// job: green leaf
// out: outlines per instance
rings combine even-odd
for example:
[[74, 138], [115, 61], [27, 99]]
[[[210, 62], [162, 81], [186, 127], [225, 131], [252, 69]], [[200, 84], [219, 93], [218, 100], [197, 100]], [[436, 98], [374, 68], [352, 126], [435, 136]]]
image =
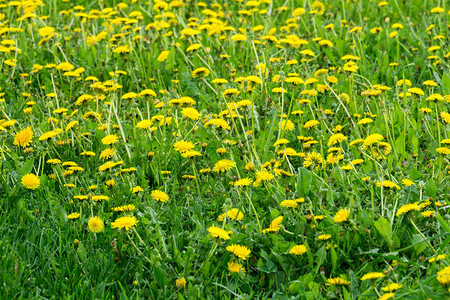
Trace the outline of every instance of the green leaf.
[[437, 188], [435, 183], [431, 178], [427, 183], [425, 189], [425, 194], [429, 197], [431, 197], [435, 198], [437, 193]]
[[332, 265], [332, 270], [334, 271], [336, 269], [337, 265], [338, 258], [335, 250], [334, 249], [333, 245], [330, 249]]
[[444, 92], [445, 95], [450, 94], [450, 78], [449, 74], [444, 74], [442, 78], [442, 85]]
[[305, 196], [308, 194], [310, 183], [311, 185], [312, 180], [312, 176], [308, 170], [302, 167], [299, 169], [297, 181], [297, 190], [300, 196]]
[[415, 249], [417, 255], [421, 255], [420, 254], [427, 246], [425, 242], [423, 242], [424, 240], [422, 236], [418, 234], [414, 234], [413, 237], [412, 243], [417, 245], [414, 246], [414, 250]]
[[447, 232], [450, 233], [450, 228], [446, 221], [445, 221], [439, 213], [436, 213], [436, 218], [440, 224], [443, 229]]
[[289, 291], [293, 294], [297, 294], [301, 291], [302, 287], [302, 283], [299, 281], [295, 281], [289, 285]]
[[387, 240], [390, 246], [392, 246], [392, 230], [391, 226], [389, 222], [386, 218], [382, 217], [381, 218], [374, 222], [374, 224], [379, 233]]
[[21, 177], [27, 174], [31, 173], [32, 167], [33, 167], [34, 159], [31, 159], [24, 163], [19, 172], [19, 173]]
[[325, 246], [322, 246], [317, 252], [316, 254], [317, 258], [316, 260], [317, 264], [317, 268], [321, 268], [319, 267], [325, 262], [327, 253], [326, 252]]

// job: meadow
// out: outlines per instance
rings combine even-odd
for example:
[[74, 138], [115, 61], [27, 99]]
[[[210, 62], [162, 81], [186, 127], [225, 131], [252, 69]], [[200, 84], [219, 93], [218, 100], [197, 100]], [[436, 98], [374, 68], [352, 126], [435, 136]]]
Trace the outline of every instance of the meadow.
[[323, 0], [254, 0], [182, 1], [41, 0], [0, 1], [0, 299], [426, 299], [450, 299], [450, 218], [448, 201], [450, 166], [450, 8], [447, 0]]

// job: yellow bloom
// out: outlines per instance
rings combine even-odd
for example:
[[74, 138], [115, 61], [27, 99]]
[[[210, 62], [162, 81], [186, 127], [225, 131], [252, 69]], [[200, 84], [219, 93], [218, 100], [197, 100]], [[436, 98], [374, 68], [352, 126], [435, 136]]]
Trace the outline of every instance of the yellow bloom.
[[341, 223], [347, 221], [349, 217], [350, 213], [350, 209], [342, 209], [338, 211], [334, 217], [334, 222], [339, 223]]
[[176, 280], [176, 287], [179, 288], [183, 287], [183, 289], [186, 285], [186, 280], [183, 276], [182, 278]]
[[31, 189], [33, 190], [37, 189], [40, 185], [40, 180], [36, 175], [32, 174], [26, 174], [21, 178], [21, 182], [23, 186], [27, 189]]
[[108, 135], [103, 138], [102, 138], [101, 142], [105, 145], [108, 145], [118, 142], [118, 136], [116, 135]]
[[404, 286], [401, 284], [396, 283], [392, 283], [382, 288], [383, 291], [388, 292], [392, 292]]
[[381, 278], [386, 276], [383, 273], [379, 272], [370, 272], [372, 273], [368, 273], [363, 276], [360, 280], [363, 281], [367, 280]]
[[88, 224], [89, 230], [94, 233], [98, 233], [104, 230], [104, 224], [103, 222], [98, 216], [94, 216], [89, 219]]
[[162, 51], [158, 57], [157, 60], [160, 62], [164, 62], [167, 58], [170, 52], [169, 50], [164, 50], [166, 51]]
[[80, 217], [80, 214], [76, 212], [74, 213], [72, 213], [67, 216], [68, 219], [76, 219]]
[[349, 281], [339, 277], [335, 277], [337, 278], [331, 278], [326, 281], [328, 281], [327, 285], [341, 286], [345, 285], [349, 285], [350, 283]]
[[212, 226], [208, 228], [208, 232], [209, 232], [211, 236], [220, 238], [221, 239], [226, 240], [230, 239], [230, 237], [229, 232], [221, 228], [214, 225], [212, 225]]
[[298, 203], [294, 200], [285, 200], [281, 202], [280, 205], [282, 207], [290, 208], [294, 208], [298, 206]]
[[19, 132], [15, 135], [14, 141], [14, 145], [21, 146], [19, 147], [25, 148], [29, 146], [31, 144], [33, 136], [33, 132], [31, 126], [30, 126], [25, 129]]
[[219, 161], [214, 165], [213, 171], [217, 173], [221, 172], [225, 172], [231, 169], [236, 166], [236, 163], [232, 161], [227, 159], [224, 159]]
[[111, 228], [116, 228], [120, 229], [125, 228], [126, 232], [127, 231], [135, 226], [140, 221], [133, 216], [125, 216], [117, 219], [113, 222], [111, 224]]
[[174, 145], [174, 149], [179, 152], [182, 153], [186, 152], [193, 149], [194, 148], [194, 144], [193, 143], [181, 140], [181, 141], [176, 142]]
[[153, 190], [151, 193], [151, 195], [152, 199], [157, 201], [166, 202], [169, 200], [169, 196], [164, 192], [159, 190]]
[[448, 285], [450, 285], [450, 266], [448, 266], [441, 270], [442, 271], [437, 272], [437, 279], [439, 282], [440, 283], [445, 286]]
[[281, 227], [280, 225], [283, 219], [283, 216], [280, 216], [276, 218], [271, 222], [270, 227], [263, 230], [263, 233], [270, 232], [274, 232], [278, 231]]
[[193, 71], [192, 72], [192, 77], [195, 78], [200, 77], [204, 77], [208, 76], [210, 72], [207, 68], [203, 67], [199, 67], [201, 68], [198, 68]]
[[113, 52], [116, 53], [122, 54], [125, 53], [129, 53], [131, 50], [129, 46], [127, 45], [123, 46], [120, 46], [114, 49]]
[[291, 254], [298, 255], [298, 256], [303, 254], [307, 252], [307, 247], [304, 245], [295, 245], [290, 249], [289, 254]]
[[251, 250], [249, 249], [245, 246], [237, 245], [238, 244], [233, 244], [231, 245], [226, 247], [226, 250], [232, 253], [238, 257], [244, 260], [245, 260], [250, 256]]
[[415, 210], [415, 211], [419, 210], [419, 207], [418, 202], [417, 202], [410, 204], [406, 204], [400, 207], [397, 212], [396, 215], [397, 216], [399, 216], [405, 213]]
[[200, 119], [201, 114], [197, 111], [197, 109], [191, 107], [187, 107], [182, 109], [182, 114], [184, 118], [187, 118], [192, 120], [196, 120]]
[[220, 215], [217, 220], [220, 221], [220, 222], [224, 220], [225, 216], [225, 213], [228, 219], [235, 220], [242, 220], [244, 216], [243, 213], [236, 208], [233, 208], [227, 211], [227, 212]]
[[245, 271], [245, 270], [241, 264], [234, 262], [228, 262], [228, 270], [232, 273], [246, 272]]

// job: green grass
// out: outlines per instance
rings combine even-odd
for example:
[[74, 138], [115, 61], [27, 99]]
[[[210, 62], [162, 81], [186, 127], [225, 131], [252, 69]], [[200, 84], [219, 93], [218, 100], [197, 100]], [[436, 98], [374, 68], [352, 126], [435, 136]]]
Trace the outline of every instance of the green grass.
[[[449, 9], [447, 1], [391, 1], [385, 6], [379, 6], [380, 1], [323, 1], [323, 14], [313, 13], [322, 6], [314, 1], [239, 2], [235, 1], [172, 3], [159, 12], [154, 2], [116, 1], [49, 1], [21, 6], [14, 2], [0, 4], [2, 46], [0, 57], [0, 237], [0, 299], [188, 299], [289, 299], [376, 299], [389, 296], [383, 288], [392, 283], [402, 284], [393, 297], [399, 299], [448, 299], [450, 280], [436, 277], [449, 265], [449, 165], [448, 152], [450, 85]], [[200, 156], [187, 158], [174, 148], [175, 142], [189, 141]], [[114, 228], [116, 219], [133, 215], [139, 222], [129, 230]], [[245, 261], [226, 249], [234, 243], [252, 250]], [[34, 174], [41, 180], [36, 189], [28, 189], [21, 181], [25, 174]], [[19, 146], [15, 140], [29, 125], [33, 132], [29, 145]], [[229, 232], [229, 239], [214, 238], [208, 231], [213, 224]], [[95, 215], [105, 224], [101, 232], [93, 233], [87, 223]], [[192, 105], [200, 114], [199, 119], [187, 119], [181, 110]], [[235, 207], [244, 217], [234, 220], [230, 214], [219, 222], [218, 217]], [[225, 171], [216, 173], [217, 162], [226, 159], [235, 164]], [[303, 80], [317, 79], [307, 85], [284, 82], [295, 74]], [[168, 202], [156, 201], [150, 194], [157, 189], [169, 196]], [[57, 67], [68, 61], [78, 73], [74, 77]], [[360, 280], [365, 274], [380, 271], [385, 277], [371, 280]], [[304, 245], [308, 251], [298, 256], [288, 252], [296, 245]], [[139, 93], [146, 89], [154, 90], [156, 96], [123, 96], [128, 93]], [[108, 135], [117, 135], [118, 142], [106, 146], [101, 140]], [[190, 96], [196, 103], [174, 104], [172, 100]], [[113, 208], [133, 204], [136, 210], [120, 213]], [[329, 278], [344, 278], [345, 286], [329, 285]], [[100, 159], [101, 152], [108, 148], [116, 149], [110, 158]], [[203, 66], [210, 73], [196, 78], [192, 72]], [[337, 223], [335, 217], [342, 208], [351, 212]], [[246, 178], [252, 181], [248, 186], [233, 186], [233, 182]], [[138, 129], [141, 120], [152, 120], [152, 128]], [[241, 272], [230, 272], [229, 262], [240, 263]], [[181, 34], [187, 27], [200, 29], [193, 36]], [[76, 102], [82, 94], [94, 96], [80, 105]], [[244, 100], [252, 101], [235, 110], [231, 104]], [[107, 36], [93, 44], [91, 39], [104, 31]], [[107, 161], [118, 164], [101, 172], [100, 168]], [[52, 27], [55, 32], [44, 38], [43, 27]], [[225, 128], [206, 123], [221, 118]], [[283, 206], [288, 200], [298, 199], [293, 209]], [[305, 8], [305, 14], [292, 17], [295, 8]], [[42, 140], [42, 134], [57, 130], [54, 137]], [[115, 54], [114, 49], [128, 45], [129, 51]], [[239, 95], [223, 94], [226, 89], [238, 89]], [[92, 201], [92, 196], [107, 196], [110, 200]], [[310, 128], [303, 126], [312, 119], [320, 123]], [[201, 48], [187, 52], [186, 48], [197, 43]], [[227, 79], [227, 84], [212, 83], [217, 78]], [[245, 35], [246, 41], [235, 41], [238, 33]], [[443, 13], [431, 13], [433, 7], [442, 7]], [[69, 173], [71, 161], [80, 169]], [[71, 213], [80, 213], [80, 218], [68, 219]], [[428, 262], [438, 255], [447, 255], [438, 261]], [[259, 72], [258, 63], [265, 64], [266, 71]], [[288, 119], [293, 128], [279, 125]], [[185, 278], [186, 284], [176, 287], [179, 279]], [[169, 51], [166, 59], [157, 59], [165, 51]], [[272, 177], [262, 181], [261, 171]], [[271, 222], [284, 217], [278, 227]], [[412, 211], [400, 212], [413, 203]], [[96, 87], [88, 77], [99, 79]], [[48, 159], [58, 159], [61, 163], [51, 164]], [[346, 54], [358, 57], [346, 61]], [[218, 23], [222, 31], [212, 31]], [[368, 117], [371, 123], [358, 123]], [[431, 79], [435, 86], [423, 84]], [[412, 94], [401, 97], [413, 87]], [[382, 32], [370, 32], [378, 26]], [[106, 184], [113, 178], [115, 186]], [[83, 155], [90, 150], [95, 156]], [[327, 39], [332, 45], [321, 45]]]

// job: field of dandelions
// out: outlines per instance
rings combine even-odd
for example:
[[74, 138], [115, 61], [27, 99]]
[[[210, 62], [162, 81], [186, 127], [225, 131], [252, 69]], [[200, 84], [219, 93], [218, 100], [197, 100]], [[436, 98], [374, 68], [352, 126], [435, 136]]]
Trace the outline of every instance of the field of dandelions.
[[0, 0], [0, 299], [412, 299], [450, 299], [450, 216], [449, 212], [450, 138], [450, 3], [445, 0], [316, 0], [123, 1], [99, 0], [86, 1]]

